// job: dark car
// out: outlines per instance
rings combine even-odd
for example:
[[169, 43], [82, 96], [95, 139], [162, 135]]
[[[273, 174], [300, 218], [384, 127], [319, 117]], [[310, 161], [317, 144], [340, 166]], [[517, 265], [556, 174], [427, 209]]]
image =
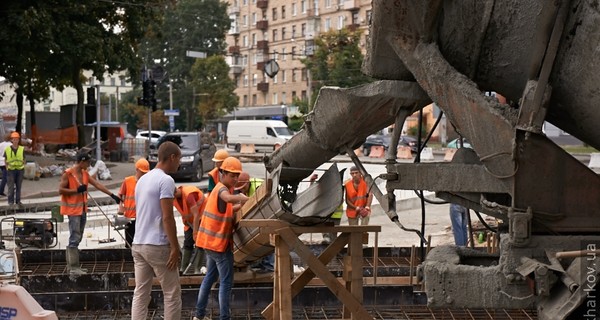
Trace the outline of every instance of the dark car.
[[[362, 146], [363, 154], [368, 157], [372, 146], [383, 146], [386, 151], [387, 151], [391, 142], [391, 135], [369, 135], [366, 139]], [[410, 147], [412, 153], [417, 153], [417, 139], [411, 136], [402, 136], [399, 141], [398, 146], [405, 146]]]
[[205, 132], [171, 132], [161, 137], [158, 142], [156, 148], [152, 147], [149, 158], [151, 168], [154, 168], [158, 160], [157, 152], [159, 145], [166, 141], [170, 141], [176, 144], [180, 147], [182, 154], [181, 162], [177, 172], [170, 175], [175, 179], [183, 179], [188, 178], [194, 181], [200, 181], [205, 173], [213, 169], [214, 165], [212, 159], [216, 151], [216, 147], [213, 142], [209, 134]]

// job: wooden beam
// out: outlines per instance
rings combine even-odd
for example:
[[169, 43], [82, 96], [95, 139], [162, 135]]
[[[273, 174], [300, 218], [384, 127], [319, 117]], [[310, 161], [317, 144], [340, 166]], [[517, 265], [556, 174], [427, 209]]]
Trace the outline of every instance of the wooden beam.
[[292, 271], [291, 260], [287, 243], [281, 239], [279, 235], [274, 235], [276, 259], [275, 272], [277, 276], [275, 278], [273, 297], [274, 297], [273, 320], [283, 320], [292, 319], [292, 300], [291, 285]]

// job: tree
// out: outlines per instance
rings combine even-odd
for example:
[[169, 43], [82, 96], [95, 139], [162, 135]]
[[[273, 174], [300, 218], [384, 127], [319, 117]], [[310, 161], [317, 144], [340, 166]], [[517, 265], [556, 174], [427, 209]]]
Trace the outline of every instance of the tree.
[[[102, 79], [105, 72], [112, 73], [119, 70], [129, 70], [132, 79], [137, 81], [142, 61], [138, 53], [139, 43], [151, 22], [161, 19], [165, 0], [139, 0], [135, 3], [129, 2], [58, 0], [3, 0], [2, 7], [3, 23], [12, 27], [1, 31], [0, 36], [4, 48], [0, 53], [0, 61], [8, 61], [12, 63], [1, 65], [0, 74], [13, 82], [22, 93], [31, 94], [29, 101], [42, 97], [44, 93], [32, 89], [52, 85], [58, 87], [67, 83], [77, 90], [77, 104], [76, 121], [78, 126], [80, 147], [84, 144], [83, 125], [83, 85], [82, 70], [91, 70], [95, 78]], [[24, 69], [25, 75], [21, 76], [20, 71]], [[18, 36], [9, 36], [13, 32]]]
[[321, 87], [326, 86], [335, 86], [344, 88], [348, 88], [367, 83], [372, 82], [372, 79], [362, 73], [361, 68], [363, 57], [359, 46], [361, 34], [359, 30], [353, 32], [345, 28], [338, 31], [329, 31], [318, 36], [315, 40], [316, 49], [314, 55], [302, 60], [311, 73], [314, 89], [312, 95], [309, 99], [308, 106], [312, 106]]
[[191, 70], [192, 84], [197, 94], [200, 94], [196, 100], [197, 104], [194, 108], [195, 113], [201, 117], [195, 120], [201, 122], [204, 120], [217, 118], [233, 110], [238, 104], [238, 98], [234, 92], [236, 86], [234, 81], [228, 76], [229, 70], [229, 66], [222, 56], [212, 56], [205, 59], [198, 59]]
[[[202, 115], [199, 111], [189, 115], [187, 110], [196, 110], [198, 105], [192, 108], [194, 101], [198, 103], [205, 100], [205, 96], [194, 96], [194, 88], [192, 88], [192, 78], [190, 71], [197, 59], [187, 56], [185, 52], [190, 51], [205, 52], [207, 56], [222, 55], [226, 47], [225, 36], [231, 25], [231, 22], [227, 14], [227, 3], [217, 0], [182, 0], [173, 3], [166, 8], [164, 22], [157, 26], [148, 35], [143, 43], [143, 54], [147, 61], [157, 61], [164, 69], [173, 86], [173, 107], [181, 110], [181, 116], [176, 117], [176, 126], [182, 128], [189, 125], [186, 119], [190, 119], [189, 129], [198, 127], [198, 123], [203, 120], [195, 115]], [[167, 84], [169, 80], [165, 80], [165, 85], [157, 88], [157, 94], [164, 103], [162, 108], [166, 107], [169, 97]], [[201, 88], [196, 88], [196, 93], [200, 93]]]

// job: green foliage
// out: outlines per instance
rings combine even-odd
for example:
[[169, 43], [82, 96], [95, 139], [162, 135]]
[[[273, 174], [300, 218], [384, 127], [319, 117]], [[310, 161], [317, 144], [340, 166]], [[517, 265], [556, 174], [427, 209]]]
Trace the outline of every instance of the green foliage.
[[361, 72], [361, 68], [363, 57], [359, 46], [361, 33], [358, 31], [350, 31], [345, 28], [338, 31], [332, 31], [321, 34], [315, 41], [316, 49], [314, 55], [305, 59], [302, 61], [310, 71], [312, 76], [312, 81], [314, 86], [313, 97], [309, 97], [311, 100], [309, 105], [313, 105], [319, 89], [324, 86], [334, 86], [347, 88], [371, 82], [373, 80]]
[[238, 103], [238, 97], [234, 94], [235, 86], [235, 82], [228, 77], [229, 67], [223, 56], [211, 56], [206, 59], [198, 59], [191, 69], [192, 83], [196, 93], [201, 95], [196, 98], [196, 110], [202, 119], [215, 119], [234, 109]]
[[296, 132], [301, 130], [301, 129], [304, 124], [304, 118], [302, 117], [290, 117], [288, 120], [288, 126], [291, 130], [296, 131]]
[[[418, 133], [418, 126], [412, 126], [407, 129], [407, 134], [410, 136], [417, 137]], [[427, 133], [428, 135], [427, 128], [424, 126], [423, 126], [421, 132], [421, 137], [426, 137]]]

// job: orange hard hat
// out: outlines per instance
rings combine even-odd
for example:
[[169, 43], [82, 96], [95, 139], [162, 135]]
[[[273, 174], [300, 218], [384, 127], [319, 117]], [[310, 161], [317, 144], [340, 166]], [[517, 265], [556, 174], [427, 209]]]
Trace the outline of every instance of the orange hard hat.
[[12, 139], [13, 138], [20, 138], [20, 134], [18, 132], [14, 131], [10, 134], [10, 138]]
[[216, 151], [212, 160], [212, 161], [216, 162], [220, 162], [224, 161], [228, 156], [229, 158], [229, 154], [225, 149], [221, 149]]
[[238, 178], [238, 180], [235, 186], [235, 190], [240, 190], [244, 188], [249, 182], [250, 181], [250, 177], [248, 173], [244, 171], [242, 172], [241, 172]]
[[144, 173], [147, 173], [149, 170], [149, 163], [145, 158], [141, 158], [135, 163], [135, 167], [138, 171], [139, 170]]
[[224, 159], [222, 164], [220, 168], [221, 169], [228, 172], [235, 173], [241, 173], [242, 171], [242, 166], [241, 161], [234, 157], [226, 157], [228, 158]]

